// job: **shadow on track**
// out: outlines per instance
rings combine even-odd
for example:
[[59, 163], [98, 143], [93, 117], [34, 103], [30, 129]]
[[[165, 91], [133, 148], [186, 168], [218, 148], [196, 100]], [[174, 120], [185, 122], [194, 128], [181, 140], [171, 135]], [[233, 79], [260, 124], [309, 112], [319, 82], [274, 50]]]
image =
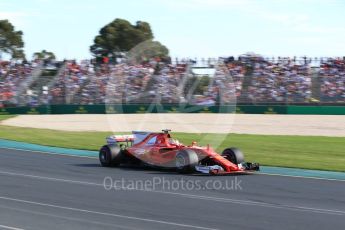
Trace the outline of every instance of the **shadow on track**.
[[[227, 176], [231, 177], [236, 176], [240, 176], [253, 175], [249, 173], [243, 173], [225, 174], [215, 175], [198, 173], [186, 174], [181, 174], [177, 172], [173, 169], [165, 169], [139, 165], [122, 165], [118, 167], [115, 168], [124, 171], [133, 171], [142, 172], [147, 174], [158, 175], [172, 175], [191, 176], [202, 177]], [[98, 163], [90, 163], [88, 164], [73, 164], [73, 165], [78, 167], [93, 168], [105, 168]], [[111, 169], [113, 168], [109, 168], [107, 169]]]

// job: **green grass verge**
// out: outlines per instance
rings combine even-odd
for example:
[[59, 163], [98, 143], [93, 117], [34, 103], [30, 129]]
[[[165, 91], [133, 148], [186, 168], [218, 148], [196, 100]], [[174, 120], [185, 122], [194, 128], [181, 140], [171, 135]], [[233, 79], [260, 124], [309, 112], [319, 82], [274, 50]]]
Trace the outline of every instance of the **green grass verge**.
[[[225, 139], [217, 149], [220, 153], [225, 148], [231, 146], [235, 146], [241, 149], [245, 154], [246, 160], [258, 162], [263, 165], [325, 170], [340, 171], [345, 171], [345, 138], [341, 137], [326, 137], [304, 136], [257, 135], [237, 134], [230, 134], [225, 137]], [[112, 134], [109, 132], [81, 132], [59, 131], [43, 129], [24, 128], [0, 125], [0, 138], [50, 146], [90, 150], [98, 150], [105, 142], [105, 136]], [[201, 145], [210, 140], [210, 136], [205, 139], [206, 134], [173, 133], [174, 137], [184, 143], [189, 144], [193, 141], [199, 141]], [[216, 140], [225, 136], [217, 134], [212, 134], [211, 137]]]
[[17, 115], [0, 115], [0, 121], [15, 117]]

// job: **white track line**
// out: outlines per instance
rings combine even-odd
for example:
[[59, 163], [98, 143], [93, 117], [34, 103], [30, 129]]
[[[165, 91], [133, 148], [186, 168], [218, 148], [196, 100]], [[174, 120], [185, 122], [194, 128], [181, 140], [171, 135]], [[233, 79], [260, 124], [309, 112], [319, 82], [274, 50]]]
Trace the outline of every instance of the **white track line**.
[[[70, 157], [76, 157], [85, 158], [96, 159], [99, 157], [85, 156], [75, 155], [71, 154], [67, 154], [51, 152], [35, 150], [30, 150], [17, 148], [7, 147], [1, 147], [0, 145], [0, 149], [7, 149], [12, 150], [23, 151], [37, 153], [41, 153], [45, 154], [54, 155]], [[88, 151], [90, 150], [85, 150]]]
[[93, 186], [100, 186], [104, 187], [104, 184], [89, 182], [83, 181], [79, 181], [66, 179], [49, 177], [41, 176], [26, 174], [11, 172], [4, 171], [0, 171], [0, 174], [12, 176], [17, 176], [30, 178], [35, 179], [52, 181], [69, 183], [76, 184], [86, 185]]
[[277, 176], [288, 177], [297, 178], [310, 179], [321, 180], [336, 181], [345, 182], [345, 179], [339, 179], [325, 178], [319, 177], [305, 176], [291, 175], [277, 174], [273, 173], [269, 173], [257, 172], [257, 174], [273, 176]]
[[1, 229], [15, 230], [23, 230], [25, 229], [13, 227], [2, 225], [0, 225], [0, 229], [3, 228]]
[[[117, 187], [117, 189], [121, 189], [124, 191], [130, 191], [147, 192], [164, 194], [177, 196], [194, 199], [205, 200], [216, 202], [227, 203], [231, 203], [243, 205], [249, 205], [269, 208], [286, 209], [284, 210], [301, 211], [306, 212], [319, 213], [333, 215], [345, 215], [345, 211], [340, 210], [336, 210], [317, 208], [279, 204], [274, 204], [263, 202], [259, 202], [247, 200], [232, 199], [228, 198], [217, 197], [196, 195], [192, 194], [184, 193], [173, 192], [158, 190], [140, 190]], [[48, 177], [33, 175], [17, 173], [12, 172], [0, 171], [0, 174], [12, 176], [18, 176], [30, 178], [35, 179], [53, 181], [67, 183], [78, 184], [82, 185], [103, 187], [104, 189], [104, 184], [82, 181], [80, 181], [65, 179]]]
[[[1, 147], [0, 145], [0, 149], [6, 149], [22, 151], [37, 153], [47, 154], [54, 155], [70, 157], [76, 157], [94, 159], [98, 159], [98, 157], [86, 156], [75, 155], [65, 154], [50, 152], [41, 151], [35, 150], [29, 150], [16, 148], [6, 147]], [[257, 172], [254, 174], [259, 174], [273, 176], [280, 176], [285, 177], [300, 178], [309, 179], [322, 180], [335, 181], [339, 181], [344, 182], [345, 180], [341, 179], [324, 178], [318, 177], [304, 176], [288, 175], [269, 173]]]
[[[28, 210], [20, 208], [9, 207], [4, 205], [0, 205], [0, 209], [1, 208], [8, 210], [16, 211], [18, 214], [18, 212], [22, 212], [31, 214], [36, 215], [48, 217], [57, 218], [69, 221], [74, 221], [82, 223], [87, 225], [88, 227], [89, 225], [89, 224], [105, 226], [114, 228], [115, 224], [116, 225], [116, 229], [137, 230], [137, 228], [133, 228], [118, 224], [119, 223], [113, 224], [115, 223], [107, 223], [96, 221], [91, 221], [84, 218], [76, 218], [58, 215], [52, 214], [46, 213], [48, 212], [43, 212]], [[17, 214], [15, 214], [18, 216], [21, 216]], [[0, 228], [1, 230], [1, 226]]]
[[178, 227], [189, 228], [197, 229], [210, 230], [215, 230], [217, 229], [192, 225], [184, 224], [173, 222], [157, 220], [145, 218], [142, 218], [131, 216], [122, 215], [110, 213], [101, 212], [89, 210], [70, 207], [57, 205], [50, 204], [25, 200], [8, 197], [0, 196], [0, 199], [3, 200], [11, 201], [21, 203], [29, 204], [39, 206], [54, 208], [59, 209], [67, 210], [85, 213], [89, 213], [99, 215], [114, 217], [126, 219], [135, 220], [154, 223], [161, 224], [170, 225]]

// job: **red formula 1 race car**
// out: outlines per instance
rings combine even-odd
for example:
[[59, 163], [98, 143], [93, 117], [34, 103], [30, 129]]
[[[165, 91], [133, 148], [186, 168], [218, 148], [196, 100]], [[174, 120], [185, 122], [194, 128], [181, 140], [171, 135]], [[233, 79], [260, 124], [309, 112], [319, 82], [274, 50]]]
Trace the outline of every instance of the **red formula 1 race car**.
[[99, 152], [99, 159], [102, 166], [107, 167], [118, 166], [125, 163], [138, 164], [142, 164], [153, 167], [174, 169], [181, 173], [190, 173], [197, 172], [211, 174], [223, 174], [255, 171], [259, 171], [259, 164], [244, 162], [244, 157], [241, 151], [236, 148], [227, 148], [220, 154], [216, 153], [210, 146], [204, 147], [197, 146], [195, 142], [188, 146], [182, 144], [171, 137], [170, 130], [162, 130], [162, 132], [150, 132], [132, 131], [133, 135], [114, 135], [107, 138], [107, 144], [102, 147]]

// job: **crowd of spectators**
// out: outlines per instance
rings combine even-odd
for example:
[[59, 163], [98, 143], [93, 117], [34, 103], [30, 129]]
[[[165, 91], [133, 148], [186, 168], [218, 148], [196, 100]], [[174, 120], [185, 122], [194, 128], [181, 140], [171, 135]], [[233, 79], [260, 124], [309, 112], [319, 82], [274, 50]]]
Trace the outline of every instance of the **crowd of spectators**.
[[226, 68], [227, 66], [228, 73], [231, 78], [231, 80], [233, 83], [234, 92], [236, 97], [240, 97], [241, 96], [243, 83], [244, 77], [246, 73], [246, 69], [245, 65], [241, 64], [237, 62], [229, 62], [231, 63], [226, 63]]
[[231, 62], [220, 63], [215, 66], [215, 71], [214, 75], [210, 79], [210, 83], [208, 88], [208, 92], [206, 93], [204, 97], [198, 98], [197, 104], [204, 105], [211, 105], [219, 103], [222, 104], [229, 104], [236, 103], [236, 99], [241, 95], [242, 89], [243, 80], [246, 72], [245, 66], [237, 62]]
[[[92, 91], [94, 94], [96, 102], [101, 103], [128, 103], [131, 101], [135, 102], [139, 100], [141, 94], [145, 89], [149, 80], [150, 80], [153, 70], [150, 66], [144, 65], [132, 65], [120, 64], [118, 65], [102, 65], [100, 69], [96, 71], [96, 73], [91, 79], [90, 84], [86, 85], [86, 91]], [[87, 103], [95, 103], [95, 101], [88, 100], [81, 103], [89, 102]]]
[[186, 64], [170, 65], [153, 60], [149, 62], [138, 64], [128, 64], [124, 63], [116, 64], [100, 64], [96, 65], [89, 61], [83, 61], [79, 64], [74, 61], [67, 61], [65, 70], [58, 78], [51, 90], [52, 99], [52, 103], [90, 104], [117, 103], [135, 103], [152, 102], [156, 100], [167, 103], [177, 103], [176, 98], [178, 85], [185, 70]]
[[9, 61], [0, 61], [0, 107], [4, 107], [6, 105], [15, 105], [17, 102], [16, 97], [21, 84], [29, 77], [33, 69], [37, 66], [37, 62], [25, 62], [14, 60]]
[[308, 102], [311, 97], [311, 67], [306, 63], [298, 63], [290, 59], [283, 59], [273, 62], [261, 59], [254, 62], [253, 66], [251, 82], [248, 88], [247, 97], [250, 102]]
[[321, 79], [321, 99], [326, 102], [345, 102], [345, 59], [330, 59], [322, 63], [320, 70], [319, 75]]
[[59, 104], [70, 103], [73, 96], [79, 93], [82, 87], [88, 80], [90, 75], [94, 74], [94, 65], [89, 61], [81, 61], [79, 64], [75, 61], [65, 61], [64, 68], [63, 72], [58, 76], [54, 84], [50, 90], [50, 94], [52, 97], [51, 102], [55, 104]]
[[[93, 60], [73, 61], [64, 61], [63, 68], [55, 78], [53, 84], [49, 86], [49, 98], [47, 103], [56, 104], [93, 104], [116, 103], [189, 103], [203, 105], [211, 105], [219, 103], [233, 103], [237, 101], [255, 103], [273, 102], [278, 103], [302, 103], [312, 101], [312, 75], [310, 59], [297, 60], [293, 58], [281, 58], [269, 60], [257, 55], [246, 55], [236, 60], [234, 58], [222, 59], [217, 63], [213, 62], [212, 66], [215, 70], [214, 75], [209, 77], [209, 81], [202, 92], [190, 97], [183, 87], [191, 73], [196, 61], [185, 60], [181, 62], [169, 63], [154, 59], [138, 64], [123, 62], [117, 64], [111, 63], [97, 63]], [[323, 59], [318, 72], [320, 82], [320, 102], [345, 102], [345, 59]], [[37, 66], [36, 62], [0, 61], [0, 108], [7, 104], [16, 105], [16, 96], [21, 85], [30, 75], [33, 69]]]
[[187, 64], [183, 63], [174, 65], [171, 64], [157, 63], [154, 70], [150, 83], [147, 88], [146, 93], [148, 95], [148, 99], [151, 100], [153, 99], [162, 103], [175, 103], [184, 102], [185, 98], [183, 94], [183, 90], [182, 86], [184, 79], [187, 75]]

